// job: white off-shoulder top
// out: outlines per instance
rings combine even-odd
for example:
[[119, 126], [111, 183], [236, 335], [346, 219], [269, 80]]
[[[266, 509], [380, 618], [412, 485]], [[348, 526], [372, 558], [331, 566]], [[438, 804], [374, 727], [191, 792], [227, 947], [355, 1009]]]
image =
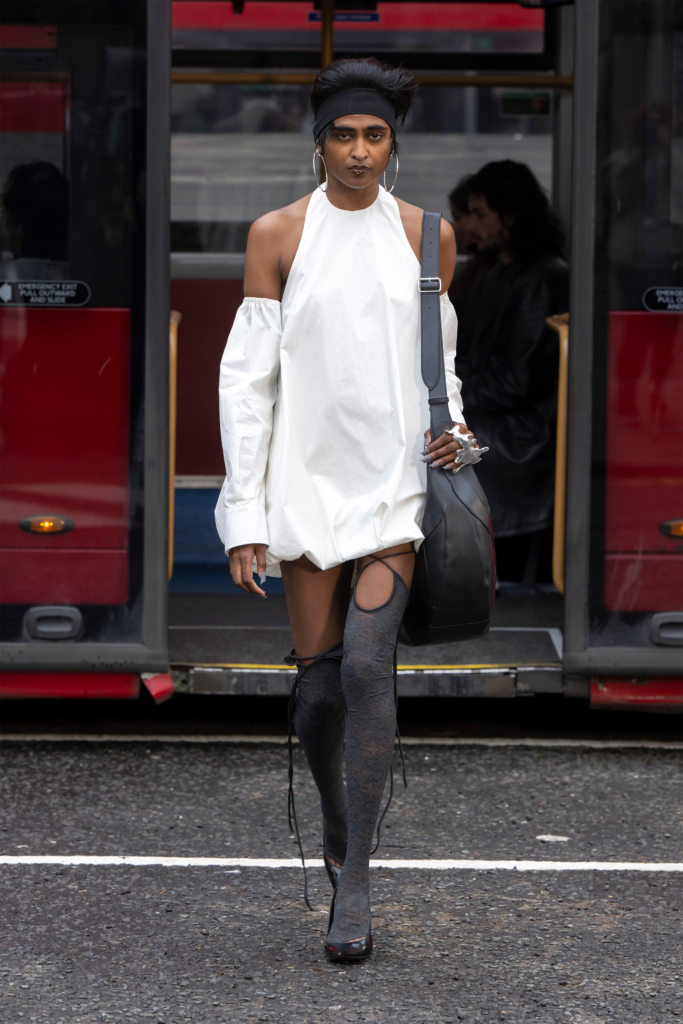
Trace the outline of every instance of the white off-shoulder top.
[[[381, 188], [374, 204], [361, 212], [336, 209], [319, 189], [311, 197], [300, 244], [281, 301], [246, 297], [235, 317], [220, 368], [220, 420], [227, 475], [216, 508], [217, 528], [226, 550], [245, 543], [267, 544], [267, 574], [280, 576], [279, 562], [306, 556], [322, 570], [408, 541], [421, 542], [427, 467], [420, 459], [429, 422], [427, 392], [420, 371], [419, 263], [406, 237], [396, 200]], [[464, 422], [458, 379], [454, 367], [458, 321], [447, 295], [440, 297], [449, 408], [453, 421]]]

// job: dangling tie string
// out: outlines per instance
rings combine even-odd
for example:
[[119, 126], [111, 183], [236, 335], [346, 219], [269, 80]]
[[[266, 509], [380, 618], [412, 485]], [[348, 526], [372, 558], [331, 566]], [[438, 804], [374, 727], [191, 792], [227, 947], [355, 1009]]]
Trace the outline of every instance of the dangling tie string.
[[[307, 874], [304, 854], [300, 836], [296, 814], [293, 782], [294, 776], [293, 753], [293, 724], [297, 690], [300, 683], [304, 678], [308, 670], [320, 661], [326, 658], [342, 660], [341, 645], [337, 645], [313, 657], [308, 665], [302, 664], [302, 659], [298, 659], [294, 650], [284, 658], [285, 664], [296, 665], [299, 669], [293, 683], [288, 704], [288, 778], [289, 782], [288, 795], [288, 821], [290, 832], [294, 829], [301, 858], [304, 877], [304, 900], [308, 910], [313, 911], [308, 895]], [[331, 653], [340, 650], [338, 654]]]

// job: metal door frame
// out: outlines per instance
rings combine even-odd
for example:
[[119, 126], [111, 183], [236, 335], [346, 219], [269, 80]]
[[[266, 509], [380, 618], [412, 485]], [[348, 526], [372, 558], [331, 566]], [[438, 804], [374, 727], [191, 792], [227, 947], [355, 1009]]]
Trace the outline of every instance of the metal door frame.
[[589, 634], [589, 553], [590, 543], [594, 290], [596, 199], [599, 26], [600, 6], [606, 0], [577, 0], [575, 7], [575, 45], [571, 273], [569, 373], [569, 402], [565, 552], [565, 600], [564, 667], [566, 672], [578, 674], [647, 675], [681, 675], [681, 652], [679, 648], [655, 649], [621, 646], [590, 647]]
[[0, 665], [6, 669], [43, 670], [160, 671], [168, 668], [167, 608], [168, 602], [168, 422], [169, 306], [170, 140], [171, 13], [171, 0], [147, 0], [147, 44], [146, 199], [145, 366], [144, 530], [142, 643], [95, 642], [7, 643], [0, 645]]

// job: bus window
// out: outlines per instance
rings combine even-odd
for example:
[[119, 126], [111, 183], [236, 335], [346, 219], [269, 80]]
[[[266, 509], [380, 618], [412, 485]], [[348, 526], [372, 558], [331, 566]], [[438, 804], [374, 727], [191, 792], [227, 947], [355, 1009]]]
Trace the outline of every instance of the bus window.
[[40, 608], [68, 607], [78, 627], [68, 635], [75, 642], [140, 640], [142, 624], [143, 413], [145, 256], [145, 88], [146, 4], [48, 5], [53, 24], [24, 24], [45, 5], [7, 3], [2, 9], [0, 105], [1, 250], [0, 279], [0, 588], [2, 641], [23, 643], [40, 642]]
[[[591, 645], [651, 646], [677, 642], [683, 606], [683, 197], [683, 21], [679, 4], [662, 0], [655, 2], [601, 3], [599, 64], [601, 69], [598, 106], [597, 217], [595, 260], [595, 303], [593, 429], [594, 436], [590, 584]], [[666, 613], [674, 614], [667, 630]]]

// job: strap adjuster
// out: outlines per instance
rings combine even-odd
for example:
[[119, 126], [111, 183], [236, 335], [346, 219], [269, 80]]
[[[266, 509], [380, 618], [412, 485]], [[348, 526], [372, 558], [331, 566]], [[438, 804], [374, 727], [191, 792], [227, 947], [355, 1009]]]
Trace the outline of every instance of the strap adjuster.
[[441, 292], [442, 284], [440, 277], [420, 277], [418, 280], [418, 289], [420, 293], [425, 293]]

